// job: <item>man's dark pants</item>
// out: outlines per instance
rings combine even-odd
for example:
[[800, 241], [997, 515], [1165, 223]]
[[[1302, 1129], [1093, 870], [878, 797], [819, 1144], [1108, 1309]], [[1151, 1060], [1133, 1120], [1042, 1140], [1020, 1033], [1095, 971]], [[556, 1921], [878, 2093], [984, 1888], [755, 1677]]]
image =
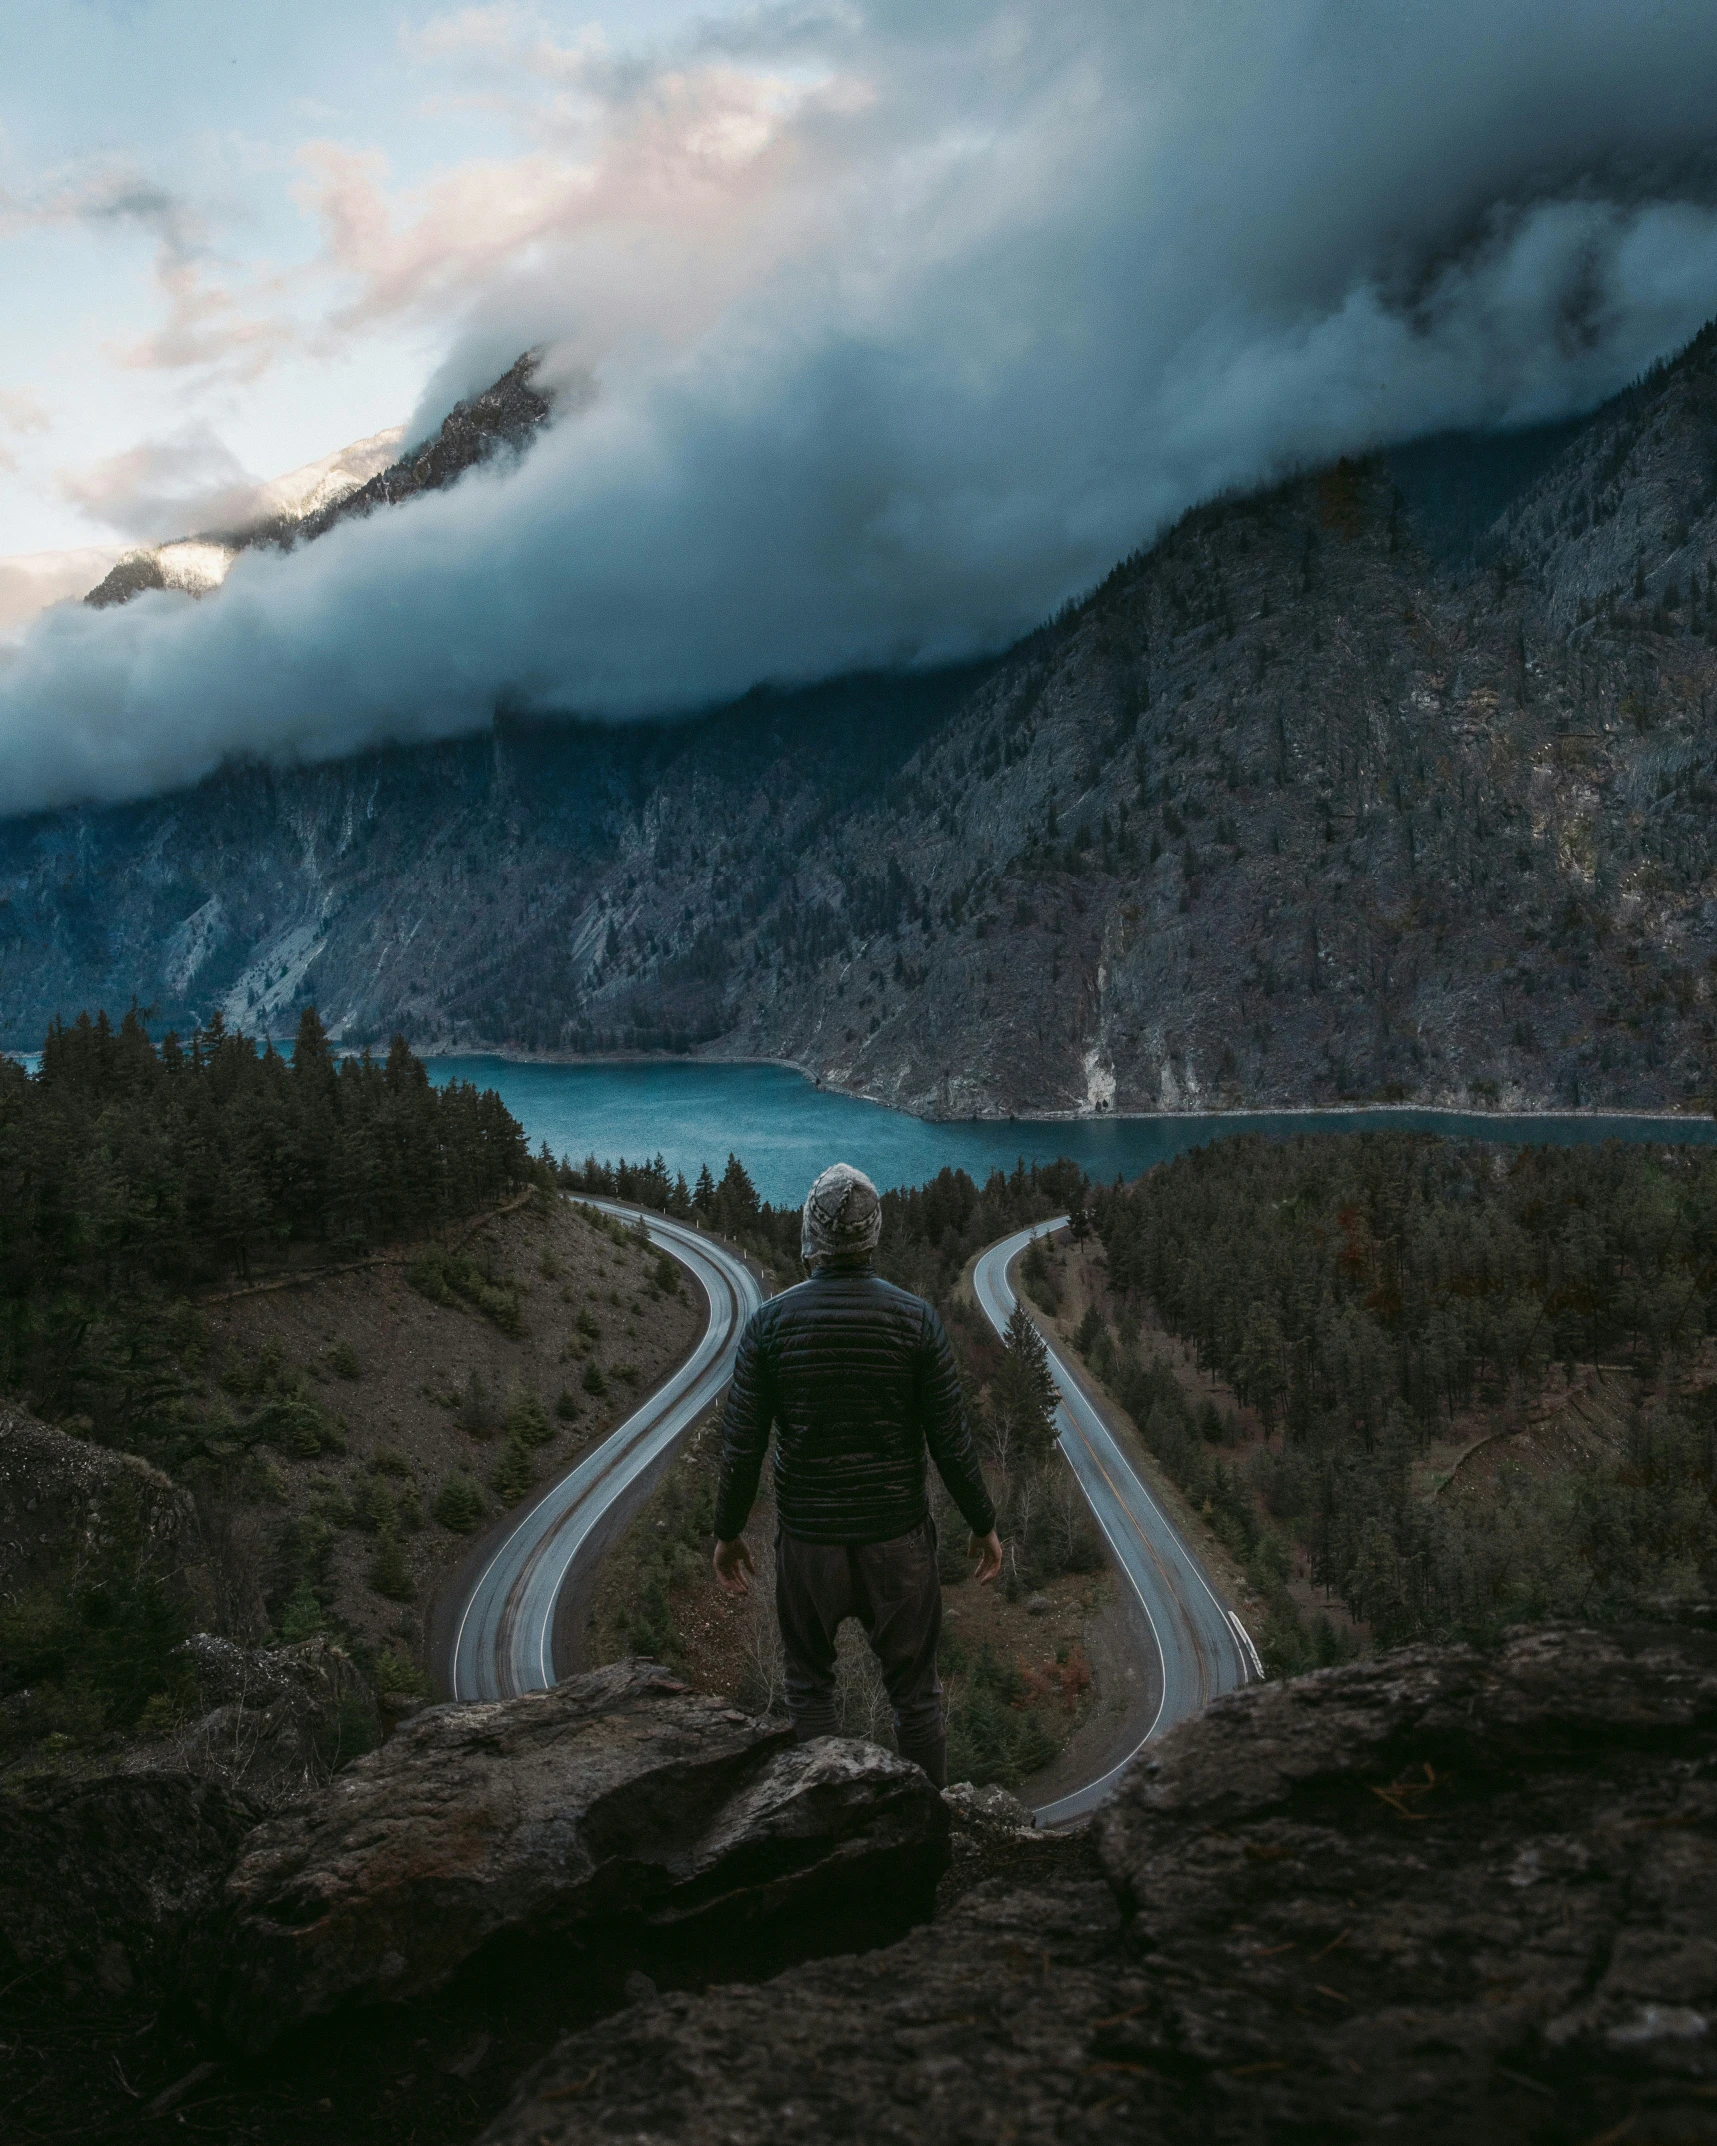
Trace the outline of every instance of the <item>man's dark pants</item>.
[[942, 1619], [934, 1524], [928, 1519], [909, 1533], [880, 1543], [851, 1546], [806, 1543], [778, 1533], [776, 1548], [776, 1597], [785, 1661], [787, 1705], [799, 1740], [842, 1733], [833, 1698], [837, 1630], [847, 1616], [857, 1617], [879, 1663], [892, 1708], [896, 1743], [902, 1756], [920, 1765], [938, 1787], [945, 1785], [946, 1747], [936, 1653]]

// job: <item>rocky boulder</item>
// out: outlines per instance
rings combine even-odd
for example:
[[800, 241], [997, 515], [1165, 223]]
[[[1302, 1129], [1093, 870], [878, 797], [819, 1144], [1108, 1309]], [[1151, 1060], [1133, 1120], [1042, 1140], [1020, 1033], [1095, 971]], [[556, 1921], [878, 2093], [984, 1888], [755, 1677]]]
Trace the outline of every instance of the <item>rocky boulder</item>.
[[509, 1702], [428, 1709], [337, 1777], [318, 1801], [257, 1829], [227, 1887], [229, 1936], [216, 1994], [216, 2013], [235, 2040], [259, 2050], [296, 2022], [350, 2004], [405, 1998], [435, 1988], [490, 1940], [656, 1930], [678, 1950], [725, 1944], [797, 1915], [862, 1942], [886, 1903], [896, 1930], [929, 1907], [944, 1858], [948, 1816], [919, 1770], [873, 1747], [834, 1741], [794, 1748], [789, 1731], [693, 1692], [656, 1665], [625, 1662]]
[[0, 1982], [23, 1978], [88, 2006], [116, 2000], [163, 2001], [195, 1978], [199, 1951], [218, 1924], [224, 1881], [259, 1814], [256, 1806], [221, 1783], [176, 1772], [25, 1779], [0, 1786]]
[[1034, 1833], [1037, 1823], [1032, 1809], [999, 1785], [962, 1782], [952, 1785], [943, 1792], [953, 1826], [959, 1831], [1004, 1838]]
[[1128, 1778], [1100, 1831], [1101, 1869], [1077, 1840], [1060, 1870], [982, 1884], [941, 1921], [865, 1958], [812, 1963], [780, 1983], [653, 1997], [562, 2043], [485, 2135], [486, 2146], [620, 2136], [641, 2146], [706, 2146], [765, 2135], [777, 2146], [860, 2137], [870, 2146], [1066, 2141], [1445, 2141], [1710, 2140], [1717, 2117], [1717, 1649], [1697, 1638], [1549, 1632], [1522, 1638], [1495, 1656], [1429, 1648], [1230, 1696], [1175, 1731]]
[[176, 1574], [195, 1542], [195, 1521], [190, 1499], [163, 1474], [138, 1457], [104, 1447], [42, 1422], [17, 1407], [0, 1406], [0, 1604], [60, 1579], [101, 1547], [105, 1535], [118, 1520], [140, 1533], [147, 1555], [164, 1573]]
[[169, 1767], [223, 1782], [262, 1809], [272, 1811], [306, 1801], [321, 1790], [333, 1772], [381, 1741], [376, 1696], [367, 1678], [343, 1650], [321, 1637], [277, 1648], [249, 1648], [200, 1632], [183, 1649], [193, 1663], [200, 1706], [197, 1718], [167, 1745], [142, 1747], [126, 1762], [133, 1767]]
[[1498, 2097], [1557, 2097], [1606, 2072], [1717, 2081], [1717, 1648], [1702, 1639], [1649, 1639], [1635, 1647], [1591, 1633], [1548, 1630], [1487, 1657], [1466, 1649], [1415, 1649], [1221, 1703], [1127, 1779], [1102, 1831], [1102, 1851], [1148, 1976], [1137, 2011], [1105, 2036], [1108, 2061], [1189, 2062], [1231, 2075], [1252, 2066], [1279, 2124], [1334, 2106], [1349, 2120], [1463, 2124]]
[[[323, 1639], [271, 1650], [248, 1649], [199, 1633], [183, 1649], [194, 1669], [198, 1711], [191, 1724], [163, 1738], [106, 1739], [92, 1751], [75, 1746], [50, 1758], [20, 1763], [0, 1784], [0, 1983], [16, 1975], [94, 2006], [169, 1999], [196, 1983], [219, 1939], [226, 1882], [246, 1838], [270, 1811], [317, 1794], [344, 1757], [371, 1746], [379, 1735], [373, 1693], [354, 1663]], [[114, 1457], [94, 1450], [94, 1480]]]

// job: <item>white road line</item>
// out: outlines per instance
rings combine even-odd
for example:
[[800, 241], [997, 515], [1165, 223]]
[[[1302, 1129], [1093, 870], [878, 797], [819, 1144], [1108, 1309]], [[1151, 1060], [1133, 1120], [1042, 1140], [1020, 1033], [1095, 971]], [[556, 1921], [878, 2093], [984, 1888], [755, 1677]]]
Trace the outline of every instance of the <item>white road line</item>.
[[1229, 1621], [1241, 1643], [1255, 1680], [1262, 1681], [1264, 1676], [1263, 1666], [1257, 1649], [1246, 1628], [1236, 1613], [1230, 1610], [1228, 1614]]

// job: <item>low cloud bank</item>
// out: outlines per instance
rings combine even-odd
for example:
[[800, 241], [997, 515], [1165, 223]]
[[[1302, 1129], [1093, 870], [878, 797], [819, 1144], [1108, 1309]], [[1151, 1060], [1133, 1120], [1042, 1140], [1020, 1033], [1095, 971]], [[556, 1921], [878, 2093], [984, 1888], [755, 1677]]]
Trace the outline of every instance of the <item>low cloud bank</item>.
[[874, 5], [766, 11], [702, 28], [646, 66], [506, 46], [514, 12], [488, 14], [494, 66], [568, 78], [605, 128], [582, 190], [562, 186], [508, 254], [484, 258], [459, 294], [440, 398], [477, 386], [526, 344], [548, 342], [547, 374], [596, 383], [527, 457], [283, 555], [245, 555], [215, 598], [152, 594], [114, 611], [52, 611], [0, 667], [0, 811], [136, 796], [195, 780], [233, 754], [304, 760], [482, 727], [499, 702], [621, 719], [715, 704], [760, 680], [799, 681], [861, 665], [929, 662], [1003, 645], [1195, 499], [1298, 462], [1448, 426], [1517, 424], [1585, 408], [1691, 334], [1717, 307], [1717, 27], [1709, 6], [1667, 0], [1647, 16], [1593, 0], [1433, 0], [1411, 9], [1293, 0], [1029, 7], [965, 0], [938, 7]]

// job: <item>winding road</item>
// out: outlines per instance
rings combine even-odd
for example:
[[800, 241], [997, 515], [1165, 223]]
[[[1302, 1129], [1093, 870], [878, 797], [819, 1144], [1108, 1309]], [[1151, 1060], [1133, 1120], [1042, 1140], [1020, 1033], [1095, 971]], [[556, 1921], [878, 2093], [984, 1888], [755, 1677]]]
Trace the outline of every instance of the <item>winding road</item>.
[[491, 1700], [554, 1685], [552, 1638], [557, 1600], [580, 1551], [612, 1510], [691, 1425], [728, 1382], [740, 1332], [764, 1296], [758, 1280], [737, 1254], [693, 1228], [604, 1199], [582, 1198], [579, 1203], [645, 1226], [651, 1240], [692, 1272], [708, 1299], [710, 1319], [688, 1360], [572, 1471], [555, 1483], [520, 1516], [475, 1579], [462, 1608], [450, 1651], [449, 1684], [457, 1700]]
[[[1091, 1399], [1048, 1337], [1043, 1339], [1061, 1399], [1056, 1414], [1060, 1442], [1127, 1581], [1138, 1595], [1156, 1643], [1160, 1663], [1159, 1704], [1132, 1751], [1105, 1774], [1035, 1813], [1040, 1826], [1062, 1825], [1086, 1814], [1107, 1796], [1138, 1749], [1221, 1694], [1262, 1675], [1255, 1647], [1237, 1616], [1222, 1603], [1193, 1552], [1142, 1483]], [[1065, 1214], [1020, 1231], [982, 1253], [974, 1268], [973, 1287], [980, 1307], [998, 1334], [1004, 1334], [1017, 1300], [1008, 1276], [1011, 1264], [1034, 1240], [1068, 1226]]]
[[[522, 1513], [477, 1573], [461, 1606], [448, 1655], [448, 1680], [455, 1700], [492, 1700], [554, 1685], [553, 1636], [557, 1603], [581, 1551], [607, 1541], [605, 1522], [727, 1384], [743, 1325], [763, 1299], [761, 1284], [743, 1260], [719, 1241], [663, 1216], [600, 1198], [580, 1201], [647, 1230], [650, 1240], [690, 1270], [709, 1300], [709, 1323], [688, 1360], [588, 1456]], [[1061, 1398], [1056, 1414], [1060, 1441], [1122, 1571], [1140, 1598], [1161, 1664], [1156, 1712], [1125, 1759], [1094, 1780], [1035, 1813], [1040, 1826], [1064, 1825], [1092, 1810], [1109, 1792], [1138, 1748], [1219, 1694], [1261, 1675], [1255, 1648], [1236, 1616], [1222, 1604], [1193, 1553], [1143, 1485], [1077, 1377], [1046, 1337], [1045, 1344]], [[973, 1272], [978, 1305], [1001, 1334], [1017, 1302], [1008, 1277], [1011, 1263], [1034, 1239], [1067, 1226], [1063, 1215], [1012, 1235], [980, 1256]]]

